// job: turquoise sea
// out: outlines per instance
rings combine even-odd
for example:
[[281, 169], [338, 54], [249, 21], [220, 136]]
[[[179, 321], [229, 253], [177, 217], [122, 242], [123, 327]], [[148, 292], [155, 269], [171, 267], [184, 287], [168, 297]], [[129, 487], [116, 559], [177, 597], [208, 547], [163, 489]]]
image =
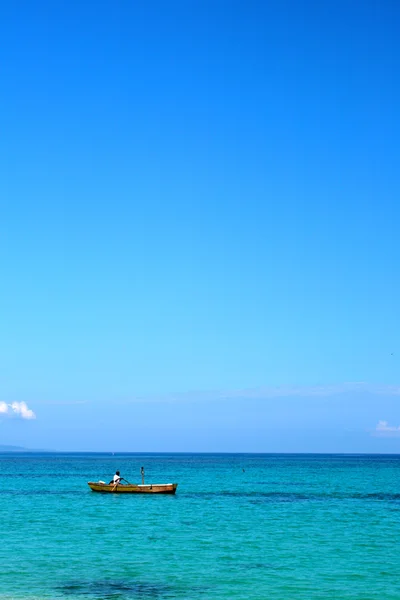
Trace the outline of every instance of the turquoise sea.
[[[337, 455], [97, 454], [0, 454], [0, 599], [125, 600], [221, 600], [229, 599], [308, 600], [315, 599], [400, 600], [400, 456]], [[106, 495], [90, 492], [87, 480], [110, 480], [116, 469], [131, 482], [139, 482], [141, 465], [145, 467], [147, 483], [179, 482], [176, 496]]]

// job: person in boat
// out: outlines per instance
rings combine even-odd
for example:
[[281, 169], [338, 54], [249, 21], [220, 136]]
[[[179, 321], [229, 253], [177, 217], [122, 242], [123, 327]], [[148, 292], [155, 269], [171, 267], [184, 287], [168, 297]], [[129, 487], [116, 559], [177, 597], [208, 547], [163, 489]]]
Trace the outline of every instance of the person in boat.
[[120, 475], [120, 471], [117, 470], [115, 474], [109, 484], [109, 485], [113, 484], [115, 489], [119, 484], [120, 484], [123, 478]]

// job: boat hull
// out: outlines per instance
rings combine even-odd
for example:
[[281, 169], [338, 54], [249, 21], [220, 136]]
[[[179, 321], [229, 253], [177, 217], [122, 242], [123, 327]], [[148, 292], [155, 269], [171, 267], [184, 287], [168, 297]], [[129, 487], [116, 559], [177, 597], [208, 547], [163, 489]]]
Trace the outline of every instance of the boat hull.
[[135, 485], [124, 485], [120, 484], [116, 486], [112, 484], [105, 484], [97, 482], [88, 482], [90, 489], [95, 492], [108, 493], [117, 493], [156, 494], [175, 494], [178, 484], [174, 483], [168, 484], [157, 484]]

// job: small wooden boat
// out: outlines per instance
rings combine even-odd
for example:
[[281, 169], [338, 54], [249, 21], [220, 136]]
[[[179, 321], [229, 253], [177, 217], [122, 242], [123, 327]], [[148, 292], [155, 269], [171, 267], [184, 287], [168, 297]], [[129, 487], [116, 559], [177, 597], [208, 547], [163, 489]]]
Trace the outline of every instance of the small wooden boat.
[[162, 484], [143, 484], [139, 485], [129, 484], [119, 484], [116, 486], [113, 484], [107, 484], [103, 482], [87, 482], [92, 491], [107, 493], [142, 493], [171, 494], [175, 494], [178, 484], [174, 483]]

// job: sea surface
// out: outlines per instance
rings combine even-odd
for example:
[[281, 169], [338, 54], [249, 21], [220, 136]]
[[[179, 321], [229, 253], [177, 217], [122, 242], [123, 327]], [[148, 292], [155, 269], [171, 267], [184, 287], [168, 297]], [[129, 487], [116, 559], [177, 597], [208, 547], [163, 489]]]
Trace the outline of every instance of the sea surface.
[[[0, 458], [0, 599], [115, 600], [242, 600], [246, 599], [285, 600], [341, 599], [345, 600], [400, 600], [400, 456], [355, 455], [155, 454], [4, 454]], [[92, 493], [86, 484], [90, 480], [110, 480], [116, 469], [131, 482], [140, 482], [140, 466], [145, 466], [147, 483], [178, 482], [177, 496], [118, 495]]]

